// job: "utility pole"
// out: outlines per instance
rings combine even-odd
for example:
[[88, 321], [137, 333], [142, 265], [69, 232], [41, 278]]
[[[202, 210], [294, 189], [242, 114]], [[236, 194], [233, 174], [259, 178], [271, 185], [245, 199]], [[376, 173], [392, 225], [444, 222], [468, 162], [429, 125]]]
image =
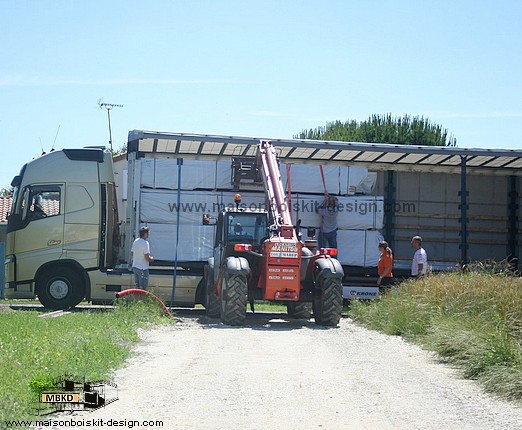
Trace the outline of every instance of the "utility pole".
[[109, 142], [111, 153], [113, 152], [112, 141], [111, 123], [110, 118], [110, 111], [115, 107], [123, 107], [123, 105], [117, 104], [105, 103], [101, 103], [102, 99], [101, 98], [98, 102], [100, 109], [104, 109], [104, 107], [107, 111], [108, 117], [109, 137]]

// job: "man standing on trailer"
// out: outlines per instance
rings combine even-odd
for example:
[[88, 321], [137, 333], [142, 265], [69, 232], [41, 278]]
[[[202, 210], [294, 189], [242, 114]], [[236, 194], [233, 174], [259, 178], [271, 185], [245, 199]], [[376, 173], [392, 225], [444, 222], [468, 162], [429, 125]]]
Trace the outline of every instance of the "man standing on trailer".
[[134, 241], [131, 249], [132, 261], [132, 267], [135, 278], [136, 288], [145, 290], [148, 288], [149, 278], [149, 263], [153, 261], [153, 258], [150, 254], [149, 242], [147, 240], [149, 236], [149, 227], [141, 227], [139, 231], [139, 237]]
[[337, 248], [337, 231], [338, 227], [337, 218], [339, 210], [338, 202], [336, 197], [330, 196], [326, 191], [324, 195], [325, 196], [324, 201], [317, 209], [317, 211], [321, 217], [321, 227], [319, 239], [319, 247], [326, 247]]
[[422, 238], [419, 236], [414, 236], [412, 239], [411, 244], [415, 251], [414, 256], [412, 262], [411, 273], [412, 277], [418, 277], [426, 274], [427, 268], [427, 255], [426, 251], [422, 248]]

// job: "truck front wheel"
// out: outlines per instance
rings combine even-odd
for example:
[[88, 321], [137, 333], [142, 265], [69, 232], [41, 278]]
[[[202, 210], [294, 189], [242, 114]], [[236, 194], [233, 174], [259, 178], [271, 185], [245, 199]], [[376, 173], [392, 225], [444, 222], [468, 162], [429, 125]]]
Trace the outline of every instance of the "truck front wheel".
[[36, 282], [36, 290], [39, 300], [44, 307], [51, 309], [67, 309], [75, 306], [82, 301], [85, 296], [85, 288], [83, 280], [78, 272], [68, 267], [58, 268], [49, 269], [39, 276]]
[[333, 278], [323, 278], [320, 279], [319, 284], [321, 292], [320, 298], [315, 299], [313, 303], [313, 310], [315, 322], [316, 324], [326, 326], [337, 326], [340, 320], [343, 302], [342, 293], [342, 283], [341, 279]]
[[221, 320], [223, 324], [232, 325], [243, 325], [246, 318], [247, 294], [247, 281], [245, 276], [241, 275], [230, 275], [225, 273], [220, 295], [221, 309]]

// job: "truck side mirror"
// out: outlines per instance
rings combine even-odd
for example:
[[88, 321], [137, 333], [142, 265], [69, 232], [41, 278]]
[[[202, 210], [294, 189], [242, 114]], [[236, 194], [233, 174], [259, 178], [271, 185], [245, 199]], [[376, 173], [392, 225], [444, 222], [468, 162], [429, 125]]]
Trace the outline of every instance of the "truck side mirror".
[[202, 220], [202, 224], [205, 225], [216, 225], [217, 223], [217, 219], [209, 214], [203, 214]]

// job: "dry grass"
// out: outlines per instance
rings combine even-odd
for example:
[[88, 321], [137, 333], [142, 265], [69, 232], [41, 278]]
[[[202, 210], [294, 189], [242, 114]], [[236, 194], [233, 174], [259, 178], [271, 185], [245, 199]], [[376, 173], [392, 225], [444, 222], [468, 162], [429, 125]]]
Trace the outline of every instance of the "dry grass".
[[512, 399], [522, 399], [522, 279], [506, 272], [490, 273], [484, 270], [462, 273], [439, 274], [403, 283], [400, 287], [386, 295], [378, 302], [370, 304], [354, 303], [352, 313], [355, 319], [372, 328], [394, 335], [401, 335], [439, 353], [444, 360], [458, 365], [466, 377], [479, 380], [487, 390]]

